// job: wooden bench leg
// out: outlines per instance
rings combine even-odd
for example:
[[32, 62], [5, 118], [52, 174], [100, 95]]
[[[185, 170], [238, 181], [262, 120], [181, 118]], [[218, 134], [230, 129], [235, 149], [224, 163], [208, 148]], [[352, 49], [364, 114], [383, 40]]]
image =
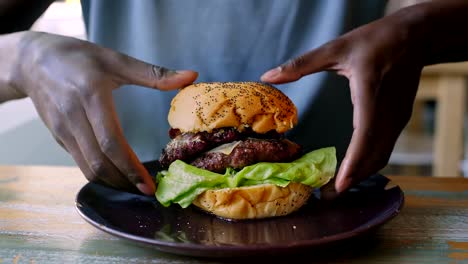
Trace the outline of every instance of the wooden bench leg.
[[436, 107], [435, 134], [433, 173], [434, 176], [445, 177], [461, 176], [460, 163], [462, 159], [463, 149], [463, 134], [465, 106], [465, 88], [466, 82], [464, 77], [456, 75], [449, 76], [441, 76], [438, 82], [438, 98]]

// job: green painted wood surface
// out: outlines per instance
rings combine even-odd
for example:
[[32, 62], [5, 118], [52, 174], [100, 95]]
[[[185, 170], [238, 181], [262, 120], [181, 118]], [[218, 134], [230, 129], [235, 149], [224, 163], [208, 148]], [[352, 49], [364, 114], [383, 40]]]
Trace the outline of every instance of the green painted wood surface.
[[[308, 255], [267, 258], [263, 255], [257, 258], [228, 260], [191, 258], [159, 252], [115, 237], [98, 230], [87, 223], [79, 216], [74, 207], [74, 198], [77, 192], [86, 182], [79, 170], [73, 167], [26, 167], [0, 166], [0, 263], [170, 263], [263, 263], [267, 262], [272, 263], [468, 263], [468, 179], [458, 178], [438, 178], [395, 176], [391, 178], [405, 190], [406, 200], [404, 208], [398, 216], [378, 229], [375, 233], [336, 245], [331, 248], [312, 249]], [[303, 262], [298, 258], [306, 258]]]

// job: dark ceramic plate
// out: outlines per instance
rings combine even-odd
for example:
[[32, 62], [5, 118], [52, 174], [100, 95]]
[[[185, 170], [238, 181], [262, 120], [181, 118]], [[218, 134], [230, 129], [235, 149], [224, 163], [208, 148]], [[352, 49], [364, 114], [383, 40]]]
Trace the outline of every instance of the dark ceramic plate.
[[[262, 220], [254, 220], [231, 222], [217, 218], [194, 208], [181, 209], [179, 206], [163, 207], [153, 198], [120, 191], [89, 182], [81, 189], [76, 198], [76, 206], [80, 215], [88, 222], [99, 229], [114, 235], [150, 246], [161, 251], [191, 256], [220, 257], [249, 256], [247, 255], [295, 253], [313, 250], [324, 245], [358, 236], [374, 229], [397, 215], [403, 206], [404, 196], [402, 190], [383, 175], [374, 175], [337, 199], [330, 201], [320, 199], [320, 193], [316, 193], [305, 206], [295, 213], [288, 216]], [[152, 171], [151, 164], [145, 164]]]

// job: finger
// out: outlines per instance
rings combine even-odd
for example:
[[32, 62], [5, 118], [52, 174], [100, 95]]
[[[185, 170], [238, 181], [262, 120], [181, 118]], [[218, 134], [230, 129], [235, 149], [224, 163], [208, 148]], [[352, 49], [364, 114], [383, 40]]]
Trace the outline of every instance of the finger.
[[342, 49], [342, 41], [338, 39], [323, 45], [317, 48], [291, 60], [282, 65], [268, 71], [261, 76], [261, 81], [278, 84], [295, 81], [306, 75], [325, 70], [338, 70], [336, 67], [338, 63], [339, 53]]
[[95, 175], [89, 167], [74, 138], [71, 134], [67, 134], [69, 135], [65, 135], [57, 136], [63, 144], [64, 146], [84, 175], [86, 179], [91, 182], [97, 182], [99, 183], [104, 181], [97, 180], [96, 176]]
[[[135, 192], [136, 190], [127, 178], [121, 173], [115, 167], [100, 150], [99, 146], [95, 148], [96, 140], [88, 122], [85, 118], [83, 107], [75, 103], [69, 102], [56, 103], [46, 92], [38, 98], [32, 98], [41, 118], [52, 133], [54, 138], [73, 158], [86, 178], [91, 182], [103, 183], [106, 185]], [[48, 102], [46, 107], [41, 104]]]
[[62, 140], [57, 137], [57, 136], [53, 134], [53, 136], [55, 140], [66, 152], [70, 153], [70, 152], [65, 145]]
[[86, 178], [91, 181], [95, 178], [95, 176], [88, 166], [88, 165], [81, 152], [72, 134], [68, 130], [63, 118], [57, 118], [58, 112], [56, 107], [51, 107], [46, 110], [35, 102], [49, 102], [51, 101], [35, 100], [32, 98], [36, 108], [40, 117], [48, 128], [52, 135], [59, 145], [63, 147], [72, 157]]
[[320, 196], [322, 200], [334, 200], [339, 197], [339, 196], [335, 188], [335, 178], [332, 179], [332, 180], [325, 185], [320, 188]]
[[106, 181], [106, 179], [99, 178], [90, 168], [88, 164], [75, 139], [71, 133], [68, 133], [64, 135], [57, 136], [63, 144], [67, 151], [72, 157], [75, 162], [80, 169], [83, 174], [88, 181], [118, 188], [118, 187], [114, 186], [111, 182]]
[[197, 72], [189, 70], [174, 70], [159, 66], [150, 64], [122, 54], [117, 54], [115, 63], [110, 68], [121, 77], [120, 84], [132, 84], [164, 90], [170, 90], [184, 87], [194, 82], [198, 76]]
[[74, 136], [77, 145], [88, 166], [92, 173], [91, 181], [103, 181], [108, 185], [116, 188], [131, 191], [136, 191], [135, 187], [109, 159], [101, 150], [85, 112], [81, 105], [72, 106], [72, 111], [68, 111], [67, 118], [69, 120], [68, 125], [71, 131], [75, 131]]
[[125, 138], [117, 117], [114, 105], [112, 100], [112, 96], [108, 94], [95, 94], [83, 102], [86, 115], [89, 121], [100, 149], [107, 157], [118, 169], [132, 183], [143, 193], [149, 195], [154, 195], [155, 191], [155, 186], [152, 178], [139, 160], [136, 155], [130, 147]]
[[[351, 94], [354, 106], [353, 117], [353, 124], [354, 128], [351, 140], [346, 153], [345, 157], [342, 162], [337, 175], [335, 186], [337, 192], [341, 192], [350, 187], [358, 181], [368, 176], [367, 174], [373, 169], [366, 166], [369, 162], [366, 163], [366, 159], [370, 159], [374, 147], [380, 142], [376, 142], [375, 119], [375, 114], [376, 106], [375, 95], [380, 81], [376, 75], [371, 73], [364, 74], [366, 71], [356, 70], [363, 74], [351, 77], [350, 84]], [[375, 167], [377, 164], [373, 164]]]

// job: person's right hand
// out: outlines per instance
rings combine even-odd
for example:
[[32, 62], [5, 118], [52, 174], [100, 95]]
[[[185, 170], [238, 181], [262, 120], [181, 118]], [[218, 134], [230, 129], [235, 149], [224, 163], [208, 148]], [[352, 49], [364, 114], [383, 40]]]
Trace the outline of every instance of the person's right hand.
[[86, 177], [90, 181], [103, 183], [120, 189], [133, 190], [137, 187], [144, 194], [153, 195], [155, 191], [154, 182], [125, 139], [116, 114], [111, 91], [125, 84], [133, 84], [163, 90], [176, 89], [192, 83], [198, 77], [195, 71], [175, 71], [146, 63], [114, 51], [77, 39], [37, 32], [23, 32], [24, 36], [20, 50], [20, 57], [13, 73], [13, 84], [16, 90], [31, 98], [40, 116], [52, 133], [57, 142], [69, 152]]

